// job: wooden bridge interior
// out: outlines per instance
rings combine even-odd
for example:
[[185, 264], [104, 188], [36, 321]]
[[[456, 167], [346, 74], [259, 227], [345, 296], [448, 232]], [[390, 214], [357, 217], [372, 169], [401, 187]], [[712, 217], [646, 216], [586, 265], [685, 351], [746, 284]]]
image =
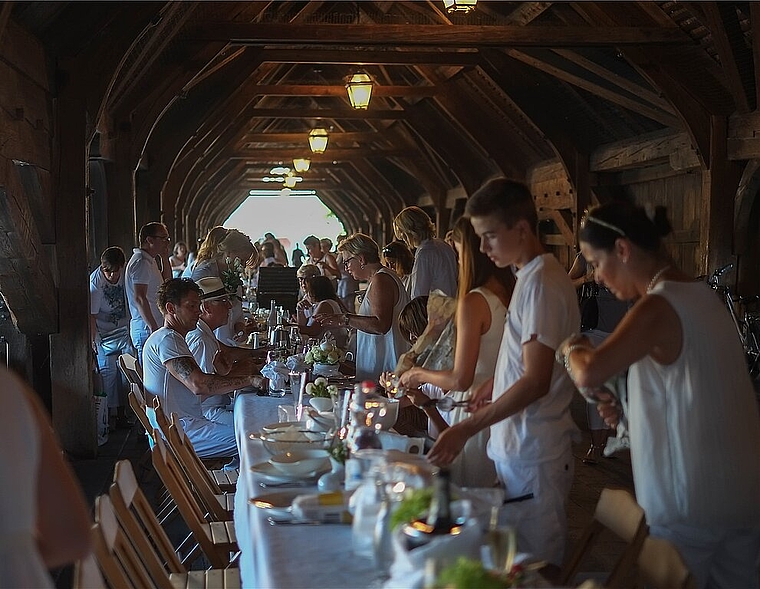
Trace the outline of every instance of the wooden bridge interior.
[[[675, 230], [667, 246], [683, 269], [698, 276], [726, 262], [736, 263], [735, 284], [743, 294], [760, 290], [757, 189], [760, 179], [759, 95], [760, 37], [752, 33], [760, 18], [760, 4], [752, 2], [479, 2], [470, 13], [449, 13], [441, 0], [341, 2], [0, 2], [0, 292], [0, 335], [9, 345], [9, 364], [27, 376], [52, 409], [55, 425], [68, 451], [85, 456], [96, 451], [90, 403], [87, 277], [104, 247], [118, 245], [128, 252], [135, 244], [137, 227], [161, 219], [174, 237], [192, 242], [235, 210], [253, 188], [270, 188], [270, 169], [298, 157], [312, 157], [300, 187], [314, 189], [350, 231], [365, 231], [383, 242], [390, 239], [392, 218], [407, 204], [425, 207], [443, 233], [461, 212], [468, 195], [489, 178], [502, 175], [526, 181], [535, 195], [547, 244], [566, 265], [572, 259], [578, 218], [589, 204], [618, 196], [668, 207]], [[375, 81], [370, 108], [355, 111], [346, 100], [345, 78], [361, 70]], [[306, 137], [317, 126], [330, 132], [327, 151], [311, 155]]]

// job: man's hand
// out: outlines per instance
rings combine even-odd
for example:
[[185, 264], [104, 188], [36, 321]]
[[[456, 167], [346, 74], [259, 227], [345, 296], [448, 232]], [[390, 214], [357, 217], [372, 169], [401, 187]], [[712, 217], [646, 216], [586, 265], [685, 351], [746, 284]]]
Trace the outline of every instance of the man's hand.
[[466, 420], [450, 427], [441, 433], [433, 447], [427, 456], [428, 461], [439, 467], [447, 466], [459, 455], [470, 436], [466, 427]]
[[467, 412], [474, 412], [490, 403], [492, 399], [494, 379], [490, 378], [479, 385], [476, 389], [472, 391], [467, 408]]
[[597, 405], [597, 409], [600, 415], [604, 420], [606, 424], [614, 428], [619, 422], [622, 412], [621, 408], [617, 405], [615, 396], [610, 393], [599, 389], [596, 396], [600, 402]]
[[222, 375], [228, 375], [233, 366], [233, 363], [226, 354], [221, 351], [223, 350], [217, 350], [212, 361], [214, 368], [216, 373]]

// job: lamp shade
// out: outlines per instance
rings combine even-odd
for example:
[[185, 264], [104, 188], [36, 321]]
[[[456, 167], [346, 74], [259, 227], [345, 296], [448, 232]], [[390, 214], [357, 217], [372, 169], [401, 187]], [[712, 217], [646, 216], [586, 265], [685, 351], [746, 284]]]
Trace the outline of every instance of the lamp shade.
[[328, 132], [322, 128], [316, 128], [309, 132], [309, 144], [312, 152], [320, 154], [325, 152], [328, 142]]
[[296, 177], [291, 175], [289, 175], [284, 178], [284, 182], [283, 183], [286, 188], [293, 188], [296, 186], [297, 182], [298, 181]]
[[448, 13], [459, 13], [466, 14], [473, 10], [477, 4], [477, 0], [443, 0], [444, 7]]
[[310, 159], [306, 158], [293, 158], [293, 165], [296, 172], [302, 173], [308, 171], [310, 167]]
[[354, 74], [347, 79], [346, 87], [350, 103], [353, 108], [359, 110], [367, 109], [369, 105], [374, 84], [369, 75], [363, 72], [359, 72]]

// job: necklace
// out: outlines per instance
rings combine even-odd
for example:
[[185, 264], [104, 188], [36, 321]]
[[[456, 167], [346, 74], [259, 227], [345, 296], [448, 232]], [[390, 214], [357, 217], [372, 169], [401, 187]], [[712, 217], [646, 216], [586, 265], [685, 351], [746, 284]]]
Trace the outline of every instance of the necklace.
[[667, 265], [656, 272], [650, 281], [647, 286], [646, 291], [648, 294], [652, 290], [658, 281], [666, 271], [670, 269], [671, 265]]

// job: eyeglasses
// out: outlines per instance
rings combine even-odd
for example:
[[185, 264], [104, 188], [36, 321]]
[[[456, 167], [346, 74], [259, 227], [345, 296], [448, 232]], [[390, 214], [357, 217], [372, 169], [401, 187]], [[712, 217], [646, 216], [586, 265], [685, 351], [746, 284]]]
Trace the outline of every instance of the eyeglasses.
[[221, 304], [226, 305], [230, 303], [230, 301], [229, 297], [220, 297], [222, 298], [217, 298], [203, 301], [206, 304], [212, 303], [215, 304]]
[[171, 236], [160, 236], [152, 235], [154, 236], [149, 236], [152, 237], [153, 239], [169, 242], [172, 240]]
[[351, 257], [343, 261], [343, 267], [347, 269], [349, 264], [351, 260], [352, 260], [357, 256], [351, 256]]

